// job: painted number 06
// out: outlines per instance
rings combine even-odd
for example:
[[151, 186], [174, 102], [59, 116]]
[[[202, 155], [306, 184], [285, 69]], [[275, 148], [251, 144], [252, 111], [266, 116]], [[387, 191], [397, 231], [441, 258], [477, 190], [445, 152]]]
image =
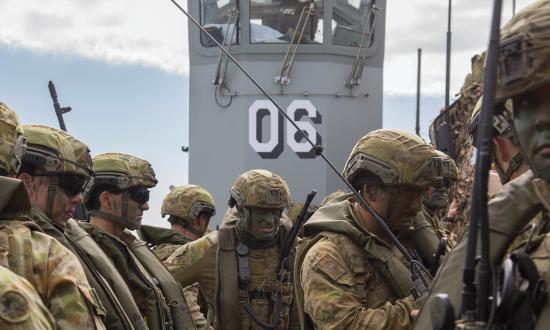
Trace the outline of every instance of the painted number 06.
[[[286, 121], [286, 142], [291, 149], [300, 156], [307, 156], [311, 151], [311, 145], [301, 137], [296, 128], [279, 114], [277, 108], [268, 100], [257, 100], [249, 107], [249, 145], [263, 158], [276, 158], [283, 152], [283, 126]], [[318, 143], [318, 134], [311, 122], [299, 120], [303, 116], [307, 116], [315, 123], [320, 123], [320, 115], [313, 104], [308, 100], [294, 100], [287, 108], [286, 112], [290, 118], [294, 120], [299, 128], [305, 132], [315, 145]], [[265, 119], [269, 119], [268, 125], [263, 124]], [[269, 139], [265, 136], [269, 131]], [[270, 129], [263, 130], [268, 127]]]

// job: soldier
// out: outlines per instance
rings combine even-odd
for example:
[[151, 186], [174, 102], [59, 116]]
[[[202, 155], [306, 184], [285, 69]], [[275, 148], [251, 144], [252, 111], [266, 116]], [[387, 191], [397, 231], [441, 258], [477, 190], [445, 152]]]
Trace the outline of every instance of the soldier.
[[17, 179], [10, 178], [3, 175], [13, 176], [17, 174], [26, 151], [26, 147], [19, 122], [15, 113], [4, 104], [0, 102], [1, 143], [2, 147], [0, 151], [0, 184], [3, 194], [0, 204], [0, 243], [4, 258], [0, 259], [1, 264], [17, 274], [25, 278], [34, 287], [55, 320], [56, 327], [60, 329], [103, 329], [104, 325], [95, 314], [93, 297], [83, 271], [76, 257], [56, 240], [40, 232], [40, 228], [33, 222], [30, 215], [31, 209], [30, 202], [23, 182]]
[[167, 229], [144, 225], [141, 226], [138, 232], [145, 241], [151, 245], [154, 252], [162, 261], [166, 260], [177, 248], [203, 236], [207, 230], [210, 218], [215, 215], [215, 206], [213, 198], [210, 193], [200, 186], [190, 184], [185, 186], [177, 187], [170, 191], [164, 199], [161, 208], [161, 215], [163, 218], [168, 215], [167, 221], [171, 224], [171, 229]]
[[285, 275], [292, 264], [293, 256], [289, 257], [290, 262], [289, 267], [283, 267], [281, 272], [277, 273], [282, 246], [290, 229], [290, 222], [282, 216], [283, 209], [288, 206], [290, 199], [288, 187], [283, 178], [267, 170], [250, 170], [240, 175], [231, 187], [229, 205], [236, 210], [236, 217], [232, 216], [220, 229], [180, 248], [166, 260], [165, 264], [182, 286], [198, 282], [209, 305], [209, 314], [214, 313], [214, 329], [294, 329], [298, 327], [293, 299], [293, 289], [292, 278]]
[[[102, 316], [108, 329], [142, 329], [146, 327], [145, 323], [124, 281], [103, 251], [84, 230], [79, 227], [76, 221], [54, 210], [64, 210], [69, 209], [70, 217], [74, 212], [74, 207], [81, 202], [81, 191], [77, 189], [69, 191], [65, 186], [60, 185], [60, 191], [54, 186], [51, 190], [48, 184], [48, 191], [56, 191], [47, 195], [36, 193], [34, 185], [28, 185], [28, 190], [33, 192], [33, 216], [35, 221], [45, 233], [56, 239], [77, 256], [94, 291], [94, 297], [98, 313]], [[59, 174], [61, 179], [52, 176], [47, 177], [50, 181], [55, 178], [61, 182], [70, 180], [73, 175], [76, 187], [83, 189], [79, 182], [88, 182], [92, 173], [92, 160], [87, 146], [67, 133], [51, 127], [36, 125], [24, 126], [26, 139], [28, 146], [27, 154], [23, 158], [23, 163], [20, 178], [32, 177], [27, 182], [37, 181], [45, 174]], [[54, 164], [71, 161], [74, 168], [41, 168], [42, 164]], [[47, 217], [46, 212], [55, 217]], [[110, 273], [104, 269], [111, 269]]]
[[[498, 54], [498, 62], [495, 104], [501, 104], [512, 98], [513, 117], [513, 130], [520, 152], [532, 171], [527, 172], [503, 186], [503, 190], [497, 194], [488, 204], [491, 251], [490, 259], [495, 268], [500, 264], [510, 245], [537, 213], [550, 212], [550, 42], [547, 37], [550, 32], [550, 0], [536, 1], [513, 17], [501, 30], [500, 50]], [[447, 294], [455, 313], [460, 311], [461, 301], [462, 277], [455, 274], [462, 274], [467, 246], [467, 233], [451, 254], [435, 281], [430, 295], [415, 324], [415, 328], [422, 329], [433, 328], [430, 314], [436, 306], [434, 296], [443, 293]], [[512, 328], [547, 328], [550, 323], [550, 303], [542, 301], [537, 301], [533, 285], [514, 287], [519, 300], [501, 304], [496, 323], [503, 323]], [[524, 251], [529, 253], [548, 289], [549, 278], [550, 240], [545, 234], [528, 242]], [[529, 283], [538, 281], [536, 274], [526, 273], [523, 268], [521, 273], [530, 275]], [[528, 323], [517, 323], [520, 318]], [[510, 309], [502, 309], [506, 304]]]
[[55, 327], [53, 318], [43, 303], [40, 297], [36, 291], [28, 281], [12, 272], [4, 266], [0, 266], [0, 328], [6, 330], [18, 330], [53, 329]]
[[449, 250], [456, 245], [456, 235], [444, 227], [444, 223], [449, 205], [449, 198], [454, 184], [458, 178], [458, 169], [453, 159], [446, 154], [438, 150], [434, 151], [449, 165], [448, 169], [444, 172], [448, 175], [442, 179], [444, 180], [442, 185], [438, 187], [430, 187], [422, 199], [423, 209], [422, 214], [435, 230], [440, 238], [444, 238], [447, 242], [448, 251]]
[[[213, 198], [210, 193], [200, 186], [194, 185], [184, 185], [186, 186], [177, 187], [170, 191], [163, 201], [161, 209], [161, 217], [168, 215], [168, 221], [171, 225], [171, 229], [166, 229], [157, 227], [142, 225], [138, 232], [141, 238], [151, 246], [153, 251], [161, 261], [165, 261], [178, 248], [203, 236], [207, 230], [210, 218], [215, 215], [215, 206]], [[205, 329], [207, 322], [204, 315], [201, 312], [197, 299], [199, 294], [199, 285], [196, 283], [184, 288], [184, 294], [197, 329]]]
[[155, 186], [157, 182], [154, 171], [148, 162], [130, 155], [118, 153], [107, 153], [94, 156], [93, 161], [94, 179], [86, 195], [86, 205], [90, 211], [90, 224], [81, 223], [81, 227], [88, 232], [108, 256], [125, 279], [136, 302], [150, 329], [186, 329], [195, 328], [182, 292], [181, 288], [155, 255], [147, 248], [146, 243], [136, 238], [129, 230], [140, 229], [143, 212], [149, 209], [149, 189]]
[[[295, 264], [296, 292], [303, 328], [330, 329], [358, 328], [381, 329], [406, 329], [412, 325], [411, 312], [421, 305], [410, 293], [414, 286], [408, 265], [401, 254], [397, 252], [386, 232], [376, 223], [371, 214], [357, 203], [352, 194], [343, 194], [332, 199], [318, 209], [304, 227], [305, 242], [299, 247]], [[347, 180], [360, 192], [367, 202], [383, 219], [393, 233], [399, 237], [410, 230], [415, 216], [421, 209], [421, 199], [425, 190], [442, 177], [434, 171], [442, 166], [436, 163], [442, 159], [436, 156], [433, 148], [415, 135], [396, 130], [377, 130], [366, 135], [357, 142], [346, 163], [343, 173]]]

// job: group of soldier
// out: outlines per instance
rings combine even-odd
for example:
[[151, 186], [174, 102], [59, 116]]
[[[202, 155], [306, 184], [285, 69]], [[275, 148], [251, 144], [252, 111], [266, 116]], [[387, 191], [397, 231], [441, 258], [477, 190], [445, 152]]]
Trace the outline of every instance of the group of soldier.
[[[290, 211], [291, 198], [288, 186], [283, 177], [266, 170], [250, 170], [237, 177], [229, 192], [229, 206], [217, 231], [208, 230], [209, 219], [217, 212], [213, 197], [199, 185], [187, 185], [173, 188], [164, 199], [160, 214], [170, 222], [170, 229], [141, 225], [142, 214], [149, 209], [149, 190], [158, 183], [148, 161], [125, 153], [105, 153], [91, 157], [87, 145], [61, 130], [40, 125], [20, 125], [15, 112], [0, 102], [0, 329], [361, 329], [428, 329], [442, 326], [433, 315], [444, 293], [457, 313], [461, 302], [461, 276], [468, 243], [468, 225], [463, 233], [445, 230], [450, 188], [462, 177], [452, 158], [413, 134], [391, 129], [374, 130], [357, 141], [346, 162], [342, 174], [359, 195], [338, 191], [327, 195], [302, 228]], [[511, 267], [517, 267], [514, 289], [492, 321], [497, 326], [512, 328], [543, 328], [550, 324], [550, 303], [545, 302], [550, 266], [549, 216], [550, 200], [550, 0], [539, 0], [512, 18], [501, 30], [501, 44], [507, 47], [500, 52], [493, 124], [493, 162], [504, 187], [488, 203], [492, 266], [498, 271], [507, 255], [512, 255]], [[476, 146], [481, 104], [480, 99], [470, 121], [471, 140]], [[411, 261], [425, 274], [426, 291], [420, 289]], [[76, 209], [85, 209], [86, 219], [73, 220]], [[293, 222], [298, 226], [300, 238], [293, 237]], [[467, 320], [459, 319], [455, 326], [468, 327]], [[283, 252], [290, 243], [289, 255]]]

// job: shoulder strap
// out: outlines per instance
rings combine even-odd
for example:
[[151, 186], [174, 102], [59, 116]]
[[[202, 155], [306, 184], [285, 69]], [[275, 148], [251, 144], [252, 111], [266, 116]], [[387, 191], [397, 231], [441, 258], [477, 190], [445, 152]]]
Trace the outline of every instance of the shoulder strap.
[[188, 329], [195, 328], [195, 326], [192, 318], [181, 287], [156, 256], [147, 246], [145, 242], [137, 239], [132, 242], [130, 248], [132, 251], [147, 270], [159, 281], [159, 285], [169, 307], [172, 318], [174, 329]]
[[236, 247], [233, 228], [229, 226], [223, 226], [219, 230], [218, 238], [217, 265], [218, 267], [216, 277], [216, 310], [218, 326], [222, 329], [235, 330], [240, 329], [241, 325], [240, 310], [240, 303], [235, 303], [235, 299], [239, 297], [238, 278], [237, 270], [238, 268], [236, 253]]
[[100, 295], [104, 294], [103, 301], [107, 300], [108, 313], [116, 313], [118, 321], [124, 329], [131, 329], [142, 330], [146, 329], [146, 324], [127, 286], [122, 278], [109, 259], [87, 232], [80, 228], [76, 220], [71, 219], [66, 224], [65, 236], [79, 256], [81, 261], [86, 264], [89, 272], [93, 273], [98, 283], [102, 287], [98, 291]]
[[405, 298], [411, 294], [411, 289], [415, 288], [410, 270], [391, 250], [376, 243], [372, 237], [367, 242], [363, 248], [372, 265], [392, 288], [398, 299]]

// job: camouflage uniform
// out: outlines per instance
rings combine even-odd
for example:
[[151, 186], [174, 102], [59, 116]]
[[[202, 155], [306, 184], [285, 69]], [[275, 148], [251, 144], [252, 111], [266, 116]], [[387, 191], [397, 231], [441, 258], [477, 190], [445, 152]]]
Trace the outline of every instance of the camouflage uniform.
[[[407, 262], [398, 250], [367, 230], [358, 213], [355, 197], [351, 194], [340, 194], [324, 203], [304, 226], [305, 241], [298, 249], [295, 266], [296, 292], [298, 303], [303, 309], [302, 318], [302, 328], [333, 329], [408, 329], [412, 322], [410, 312], [419, 307], [410, 293], [414, 286]], [[390, 130], [377, 130], [363, 137], [355, 146], [345, 166], [344, 175], [354, 185], [360, 182], [362, 173], [375, 173], [385, 186], [406, 184], [424, 188], [435, 183], [431, 165], [436, 158], [434, 149], [415, 136], [405, 132]], [[418, 193], [418, 209], [420, 205], [421, 188]]]
[[[174, 188], [164, 199], [161, 208], [161, 217], [170, 216], [168, 221], [172, 224], [178, 224], [187, 230], [200, 237], [204, 234], [193, 230], [192, 224], [202, 212], [206, 212], [212, 217], [215, 213], [215, 206], [213, 198], [206, 190], [201, 187], [194, 185], [187, 185]], [[180, 247], [192, 241], [191, 239], [174, 230], [142, 225], [138, 232], [141, 238], [151, 246], [152, 250], [162, 262], [164, 261]], [[197, 301], [199, 293], [199, 287], [197, 282], [184, 288], [183, 292], [190, 310], [191, 315], [198, 330], [207, 328], [207, 321]]]
[[[146, 327], [145, 322], [137, 312], [137, 308], [122, 278], [115, 272], [107, 276], [98, 270], [102, 267], [109, 267], [109, 265], [97, 265], [93, 262], [98, 259], [102, 263], [110, 263], [109, 259], [93, 241], [88, 234], [79, 227], [75, 220], [71, 219], [67, 221], [72, 223], [71, 230], [66, 233], [66, 224], [53, 221], [40, 208], [32, 207], [32, 214], [35, 221], [45, 233], [57, 240], [77, 256], [89, 281], [95, 302], [97, 314], [103, 318], [107, 329], [142, 329]], [[24, 126], [28, 149], [32, 151], [38, 151], [42, 148], [49, 148], [53, 150], [68, 150], [67, 143], [72, 148], [73, 154], [62, 154], [59, 160], [71, 161], [79, 165], [74, 167], [74, 172], [68, 172], [68, 168], [62, 173], [80, 175], [89, 178], [92, 171], [92, 160], [87, 146], [65, 132], [49, 127], [37, 125]], [[78, 243], [86, 239], [88, 243], [84, 248]], [[124, 296], [124, 305], [118, 300], [117, 296]], [[114, 290], [109, 284], [113, 282]]]
[[[39, 228], [33, 223], [30, 217], [30, 203], [25, 188], [20, 180], [4, 177], [0, 177], [0, 222], [0, 245], [5, 257], [1, 258], [1, 265], [28, 280], [38, 293], [54, 318], [58, 329], [103, 329], [104, 325], [95, 313], [93, 297], [81, 266], [75, 256], [56, 240], [40, 232]], [[19, 147], [13, 141], [24, 141], [19, 138], [21, 131], [16, 115], [3, 104], [0, 104], [0, 110], [2, 147], [0, 151], [2, 158], [0, 162], [1, 170], [6, 174], [14, 174], [18, 172], [14, 164], [21, 163], [21, 158], [25, 155], [26, 149]], [[12, 161], [14, 152], [16, 161]]]
[[[238, 177], [231, 190], [231, 198], [232, 216], [223, 223], [219, 231], [211, 233], [180, 248], [164, 262], [167, 267], [183, 287], [198, 282], [209, 305], [209, 319], [215, 319], [214, 329], [265, 329], [254, 321], [248, 311], [255, 315], [254, 317], [266, 323], [273, 319], [273, 312], [276, 305], [280, 304], [281, 317], [273, 328], [277, 329], [296, 329], [298, 323], [293, 296], [292, 277], [287, 281], [279, 281], [276, 269], [279, 262], [281, 249], [290, 228], [290, 222], [285, 218], [276, 219], [276, 230], [272, 239], [260, 240], [250, 238], [252, 222], [246, 214], [254, 209], [277, 210], [280, 218], [282, 214], [282, 209], [288, 205], [289, 199], [288, 187], [285, 181], [277, 175], [265, 170], [251, 170]], [[239, 280], [242, 276], [246, 277], [246, 272], [238, 264], [247, 260], [249, 267], [249, 281]], [[240, 256], [236, 255], [239, 248], [243, 249]], [[240, 304], [235, 304], [237, 296]]]
[[[548, 137], [550, 118], [547, 106], [548, 99], [546, 90], [550, 84], [550, 44], [548, 40], [550, 15], [550, 0], [535, 1], [511, 19], [501, 30], [500, 50], [498, 54], [498, 63], [496, 87], [495, 104], [503, 103], [508, 99], [513, 99], [514, 125], [514, 135], [524, 159], [532, 170], [509, 182], [490, 200], [488, 207], [490, 238], [490, 264], [498, 267], [513, 241], [538, 212], [548, 213], [550, 209], [550, 175], [544, 157], [536, 158], [537, 153], [528, 148], [531, 142], [548, 143]], [[416, 329], [428, 329], [433, 327], [431, 315], [433, 309], [440, 306], [434, 299], [436, 294], [447, 294], [456, 315], [462, 303], [462, 277], [456, 274], [462, 274], [467, 248], [467, 231], [463, 237], [442, 268], [434, 283], [429, 297], [415, 324]], [[513, 308], [497, 311], [495, 322], [497, 326], [501, 323], [511, 328], [525, 328], [546, 329], [550, 321], [550, 304], [546, 301], [535, 301], [530, 278], [528, 286], [520, 274], [513, 285], [516, 291], [514, 297], [524, 297], [507, 305]], [[548, 290], [549, 251], [548, 246], [549, 237], [545, 235], [531, 241], [525, 252], [530, 253], [533, 261]], [[540, 92], [546, 96], [531, 103], [523, 103], [521, 99], [534, 99], [540, 97]], [[528, 321], [529, 325], [518, 326], [518, 320], [522, 322]], [[530, 303], [533, 309], [523, 307]], [[524, 116], [523, 110], [530, 114]]]
[[7, 330], [24, 330], [47, 329], [54, 329], [54, 321], [47, 309], [42, 302], [40, 297], [30, 283], [23, 278], [15, 274], [5, 267], [0, 266], [0, 328]]
[[[150, 329], [184, 329], [195, 328], [180, 287], [154, 254], [146, 247], [146, 243], [138, 239], [127, 229], [118, 237], [108, 233], [100, 227], [92, 224], [80, 223], [81, 227], [92, 237], [110, 259], [125, 279], [137, 305], [145, 319]], [[94, 188], [103, 185], [111, 185], [121, 190], [123, 195], [123, 205], [122, 216], [108, 214], [96, 209], [91, 209], [91, 215], [112, 222], [118, 223], [125, 228], [138, 229], [141, 224], [132, 219], [127, 218], [129, 194], [128, 189], [132, 187], [142, 187], [149, 188], [154, 187], [157, 183], [154, 172], [149, 163], [134, 156], [117, 153], [108, 153], [95, 156], [93, 160], [93, 167], [95, 174], [92, 185], [90, 185], [86, 198], [89, 199], [94, 192]]]

